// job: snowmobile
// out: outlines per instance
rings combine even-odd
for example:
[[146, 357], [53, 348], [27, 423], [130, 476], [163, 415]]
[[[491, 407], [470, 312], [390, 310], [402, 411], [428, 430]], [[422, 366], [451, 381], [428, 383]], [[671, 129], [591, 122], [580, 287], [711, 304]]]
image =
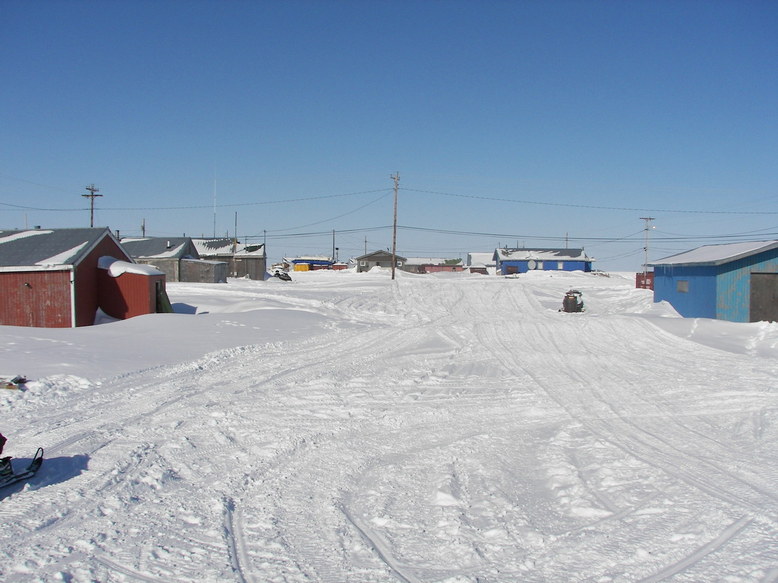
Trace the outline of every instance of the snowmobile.
[[584, 304], [581, 291], [570, 289], [565, 295], [563, 299], [562, 306], [559, 311], [569, 313], [584, 312]]
[[[38, 448], [31, 462], [24, 468], [18, 471], [13, 468], [11, 457], [7, 456], [0, 459], [0, 488], [11, 485], [29, 478], [35, 475], [35, 474], [42, 465], [44, 452], [42, 448]], [[6, 442], [6, 438], [0, 433], [0, 454], [2, 450]]]
[[278, 278], [282, 280], [283, 281], [290, 281], [292, 280], [291, 276], [287, 273], [276, 270], [273, 276]]

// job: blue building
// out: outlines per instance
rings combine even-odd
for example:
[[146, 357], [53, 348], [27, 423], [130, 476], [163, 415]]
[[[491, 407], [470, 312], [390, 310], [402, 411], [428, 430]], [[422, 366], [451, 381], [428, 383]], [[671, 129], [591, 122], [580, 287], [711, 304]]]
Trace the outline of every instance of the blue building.
[[524, 273], [535, 270], [552, 271], [578, 271], [591, 272], [594, 259], [587, 256], [583, 248], [573, 249], [539, 248], [535, 249], [527, 248], [497, 248], [494, 253], [493, 258], [498, 274], [505, 275]]
[[778, 321], [778, 241], [757, 241], [705, 246], [661, 259], [651, 264], [654, 269], [654, 301], [668, 301], [683, 317], [697, 317], [721, 319], [735, 322]]

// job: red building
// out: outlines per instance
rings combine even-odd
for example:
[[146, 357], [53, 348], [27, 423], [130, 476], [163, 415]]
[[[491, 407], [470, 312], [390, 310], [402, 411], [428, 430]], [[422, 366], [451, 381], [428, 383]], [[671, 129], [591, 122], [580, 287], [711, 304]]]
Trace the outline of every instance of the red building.
[[159, 311], [170, 311], [166, 293], [164, 274], [148, 266], [136, 265], [108, 229], [103, 228], [13, 231], [0, 231], [0, 284], [3, 292], [0, 296], [0, 325], [47, 327], [73, 327], [93, 324], [99, 309], [113, 318], [121, 319]]

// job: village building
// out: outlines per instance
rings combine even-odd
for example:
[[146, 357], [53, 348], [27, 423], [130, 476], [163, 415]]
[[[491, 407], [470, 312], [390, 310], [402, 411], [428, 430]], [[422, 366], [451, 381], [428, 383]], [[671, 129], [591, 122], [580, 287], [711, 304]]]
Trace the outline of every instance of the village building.
[[224, 261], [202, 260], [192, 239], [188, 237], [143, 237], [141, 238], [125, 238], [121, 240], [121, 245], [137, 263], [152, 265], [166, 274], [166, 282], [186, 282], [217, 283], [226, 282], [228, 264]]
[[330, 256], [301, 256], [300, 257], [290, 258], [284, 258], [284, 262], [291, 266], [292, 271], [309, 271], [325, 269], [332, 269], [335, 262]]
[[594, 259], [587, 256], [583, 248], [578, 249], [558, 248], [499, 248], [494, 251], [493, 258], [497, 272], [502, 275], [520, 274], [535, 270], [546, 271], [576, 271], [591, 272]]
[[244, 278], [254, 280], [265, 280], [267, 272], [266, 254], [264, 244], [241, 244], [237, 240], [229, 238], [192, 238], [193, 242], [200, 258], [204, 260], [223, 262], [227, 264], [227, 277]]
[[412, 273], [425, 274], [445, 272], [460, 272], [464, 271], [464, 267], [462, 259], [452, 259], [421, 257], [407, 258], [404, 262], [401, 270]]
[[0, 231], [0, 280], [3, 292], [0, 296], [0, 325], [43, 327], [71, 327], [93, 325], [102, 312], [113, 319], [122, 319], [149, 313], [172, 311], [165, 291], [165, 274], [149, 266], [136, 264], [107, 228], [84, 228], [80, 229], [39, 229], [19, 231]]
[[654, 269], [654, 302], [668, 301], [681, 316], [688, 317], [711, 318], [737, 322], [778, 321], [778, 240], [708, 245], [667, 257], [651, 263]]
[[[369, 271], [375, 267], [391, 268], [393, 256], [391, 252], [382, 250], [378, 250], [355, 258], [354, 260], [357, 265], [357, 272], [364, 272]], [[407, 258], [395, 254], [395, 267], [401, 269]]]
[[496, 273], [496, 262], [494, 256], [494, 252], [472, 252], [467, 254], [466, 263], [466, 270], [472, 273], [477, 273], [485, 275]]

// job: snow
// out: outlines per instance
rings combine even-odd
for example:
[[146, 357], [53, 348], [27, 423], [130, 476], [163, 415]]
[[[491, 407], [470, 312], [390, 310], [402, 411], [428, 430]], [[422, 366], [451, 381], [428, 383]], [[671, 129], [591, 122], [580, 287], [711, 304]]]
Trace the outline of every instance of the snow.
[[141, 275], [160, 275], [164, 274], [160, 270], [153, 266], [144, 264], [138, 264], [120, 260], [110, 256], [101, 256], [98, 260], [98, 267], [107, 271], [110, 276], [115, 278], [120, 276], [125, 273], [129, 273]]
[[[15, 233], [11, 235], [0, 236], [0, 244], [11, 242], [17, 240], [26, 238], [32, 236], [53, 233], [49, 230], [43, 230], [37, 229], [35, 230], [31, 230], [20, 232]], [[0, 235], [3, 233], [0, 231]]]
[[654, 261], [651, 265], [675, 265], [695, 263], [707, 263], [714, 264], [725, 263], [746, 256], [778, 247], [778, 241], [751, 241], [726, 244], [701, 246], [695, 249]]
[[85, 248], [88, 242], [84, 242], [70, 249], [48, 258], [37, 262], [36, 265], [43, 266], [58, 266], [67, 264]]
[[[294, 273], [292, 282], [231, 280], [226, 284], [168, 283], [168, 293], [177, 312], [76, 329], [0, 328], [0, 370], [27, 376], [26, 390], [0, 392], [1, 430], [9, 439], [5, 452], [23, 467], [39, 445], [46, 448], [46, 461], [34, 480], [0, 491], [3, 531], [0, 577], [3, 581], [411, 582], [702, 581], [778, 581], [778, 326], [770, 323], [741, 324], [679, 317], [667, 303], [653, 303], [650, 291], [634, 288], [634, 274], [532, 273], [512, 278], [463, 274], [417, 275], [374, 269], [368, 273], [316, 271]], [[579, 315], [558, 312], [564, 292], [571, 288], [582, 290], [587, 311]]]

